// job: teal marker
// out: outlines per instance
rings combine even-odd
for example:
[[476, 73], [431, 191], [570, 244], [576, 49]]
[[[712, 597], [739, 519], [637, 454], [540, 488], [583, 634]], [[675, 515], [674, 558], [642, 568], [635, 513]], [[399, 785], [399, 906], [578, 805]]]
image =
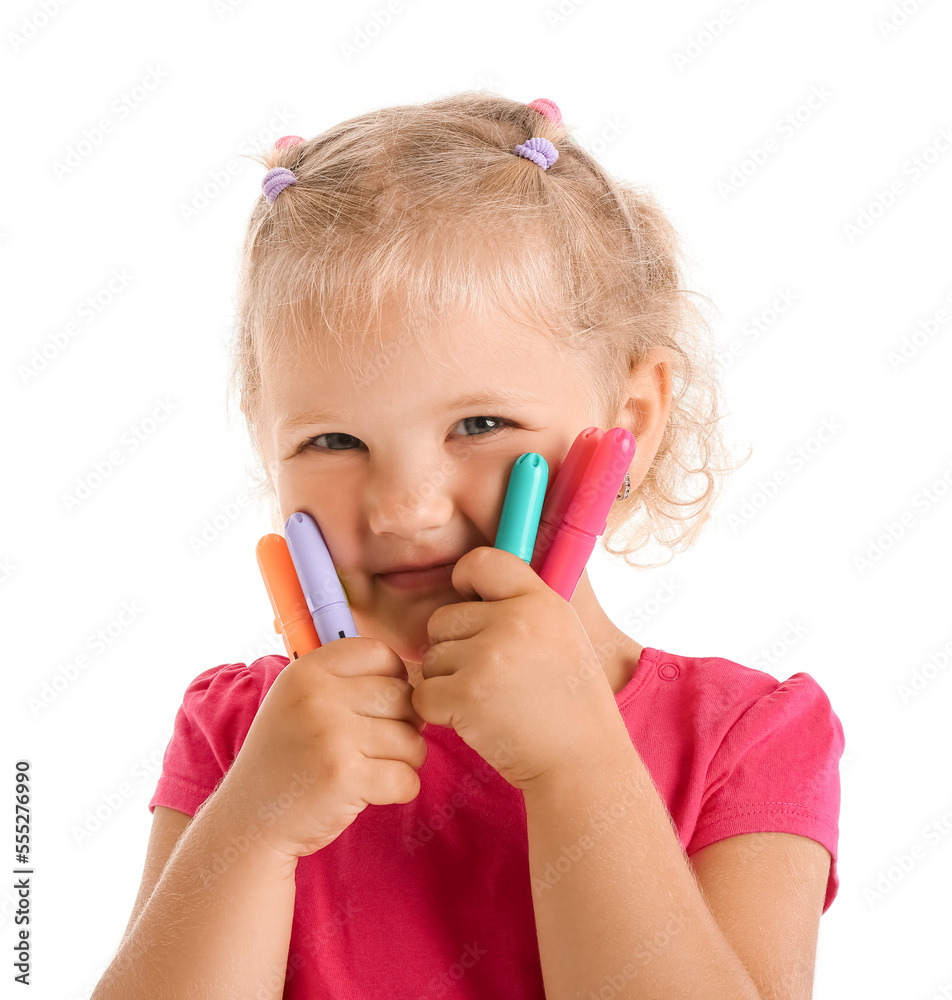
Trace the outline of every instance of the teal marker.
[[525, 453], [516, 460], [511, 473], [494, 547], [512, 552], [529, 564], [532, 557], [548, 479], [548, 466], [543, 456], [537, 453]]

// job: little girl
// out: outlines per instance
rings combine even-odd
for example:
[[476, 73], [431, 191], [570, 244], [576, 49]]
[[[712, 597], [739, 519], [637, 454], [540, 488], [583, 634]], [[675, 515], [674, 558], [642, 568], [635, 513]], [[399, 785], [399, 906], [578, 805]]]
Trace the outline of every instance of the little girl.
[[[524, 560], [493, 546], [513, 462], [526, 451], [544, 455], [551, 484], [578, 433], [590, 426], [631, 430], [637, 449], [603, 539], [607, 551], [629, 558], [654, 539], [674, 552], [692, 544], [711, 512], [717, 474], [728, 471], [710, 330], [685, 291], [678, 237], [652, 197], [610, 177], [570, 135], [555, 104], [470, 93], [363, 114], [309, 140], [287, 135], [259, 160], [268, 170], [244, 242], [233, 374], [279, 532], [296, 510], [310, 514], [322, 529], [359, 632], [294, 659], [276, 655], [209, 668], [187, 686], [151, 805], [153, 824], [141, 886], [125, 936], [93, 999], [137, 997], [535, 1000], [539, 998], [810, 998], [819, 920], [835, 897], [842, 727], [822, 689], [807, 672], [784, 681], [728, 660], [646, 648], [612, 624], [584, 573], [570, 603], [550, 589]], [[261, 584], [249, 551], [248, 587]]]

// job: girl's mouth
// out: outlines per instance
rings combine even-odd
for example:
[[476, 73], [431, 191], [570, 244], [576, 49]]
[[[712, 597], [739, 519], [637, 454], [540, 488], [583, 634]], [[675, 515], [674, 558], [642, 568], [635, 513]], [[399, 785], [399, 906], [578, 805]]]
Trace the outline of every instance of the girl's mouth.
[[447, 564], [420, 570], [376, 574], [381, 580], [392, 587], [403, 590], [434, 589], [450, 586], [454, 563]]

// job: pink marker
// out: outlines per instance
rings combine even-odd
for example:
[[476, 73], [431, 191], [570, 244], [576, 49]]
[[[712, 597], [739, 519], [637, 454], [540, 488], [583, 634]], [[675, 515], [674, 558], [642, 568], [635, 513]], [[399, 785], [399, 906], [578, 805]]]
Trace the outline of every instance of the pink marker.
[[554, 481], [546, 496], [538, 527], [533, 556], [530, 565], [536, 573], [540, 572], [566, 512], [574, 497], [603, 433], [598, 426], [587, 428], [578, 434], [561, 465]]
[[571, 600], [598, 537], [606, 530], [608, 514], [635, 454], [635, 437], [624, 428], [615, 428], [601, 434], [593, 453], [581, 476], [571, 501], [566, 507], [563, 518], [539, 573], [541, 579], [567, 601]]

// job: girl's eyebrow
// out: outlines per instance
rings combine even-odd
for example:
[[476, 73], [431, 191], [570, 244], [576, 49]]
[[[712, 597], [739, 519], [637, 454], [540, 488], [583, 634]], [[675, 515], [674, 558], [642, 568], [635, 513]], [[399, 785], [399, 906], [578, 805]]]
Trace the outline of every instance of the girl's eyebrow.
[[[481, 390], [468, 394], [453, 401], [438, 406], [438, 411], [459, 410], [482, 406], [492, 406], [497, 404], [508, 405], [516, 403], [541, 403], [546, 401], [547, 397], [524, 389], [506, 388], [497, 388], [489, 390]], [[281, 430], [295, 430], [306, 425], [344, 419], [348, 419], [348, 414], [342, 411], [330, 412], [325, 409], [312, 408], [291, 415], [279, 424]]]

